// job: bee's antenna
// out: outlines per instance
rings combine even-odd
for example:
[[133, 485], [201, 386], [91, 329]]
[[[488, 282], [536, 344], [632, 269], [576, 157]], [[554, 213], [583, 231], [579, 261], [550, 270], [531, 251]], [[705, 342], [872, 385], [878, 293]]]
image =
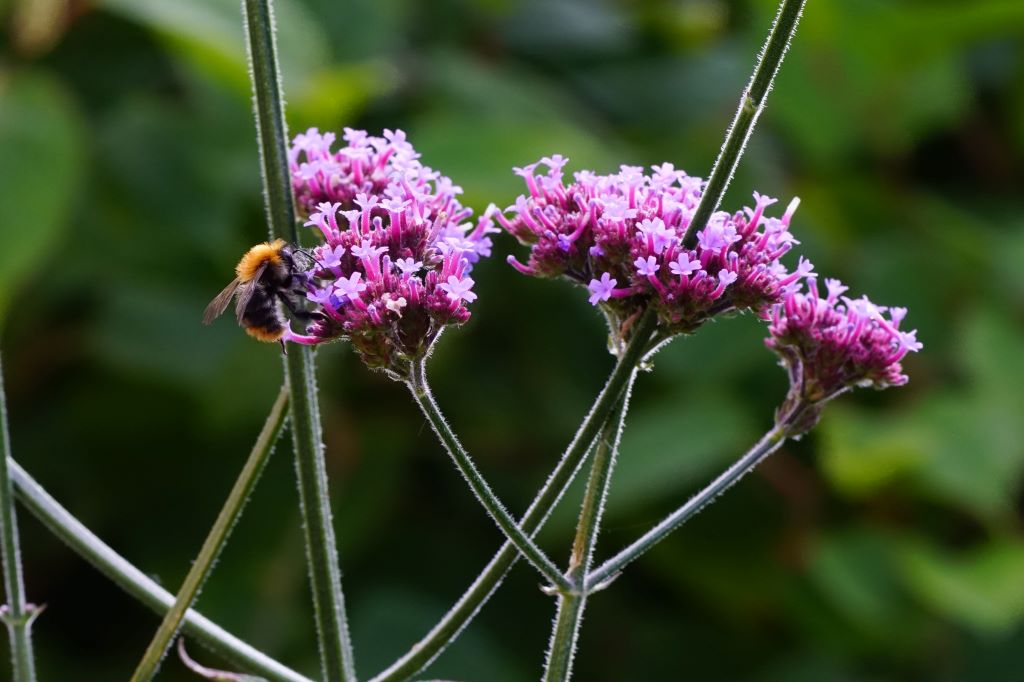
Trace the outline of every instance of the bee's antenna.
[[317, 260], [316, 259], [310, 250], [303, 248], [295, 249], [294, 253], [298, 253], [303, 255], [313, 261]]

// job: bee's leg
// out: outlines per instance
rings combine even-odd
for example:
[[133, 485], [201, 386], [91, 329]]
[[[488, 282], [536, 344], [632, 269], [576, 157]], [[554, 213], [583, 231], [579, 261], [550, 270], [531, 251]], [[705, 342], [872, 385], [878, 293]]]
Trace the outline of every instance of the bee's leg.
[[288, 354], [287, 351], [287, 345], [284, 338], [281, 338], [279, 341], [281, 348], [282, 355], [286, 356]]
[[297, 319], [305, 321], [317, 321], [322, 320], [322, 316], [319, 312], [308, 311], [299, 307], [298, 303], [290, 296], [286, 294], [281, 294], [280, 299], [285, 306]]

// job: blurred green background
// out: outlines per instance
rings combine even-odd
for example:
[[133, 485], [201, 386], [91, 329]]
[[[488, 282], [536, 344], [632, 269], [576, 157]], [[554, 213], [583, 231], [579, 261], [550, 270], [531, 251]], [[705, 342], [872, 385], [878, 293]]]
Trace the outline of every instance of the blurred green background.
[[[1024, 273], [1024, 4], [1017, 0], [813, 0], [725, 205], [738, 208], [753, 192], [804, 198], [793, 228], [820, 272], [840, 277], [881, 304], [907, 305], [926, 350], [906, 363], [911, 385], [882, 394], [862, 392], [837, 401], [811, 436], [792, 444], [591, 601], [581, 642], [579, 680], [1020, 680], [1024, 666]], [[22, 464], [92, 529], [174, 592], [247, 453], [282, 378], [278, 349], [249, 341], [228, 319], [204, 329], [198, 319], [246, 247], [265, 236], [238, 3], [233, 0], [6, 0], [0, 14], [0, 317], [14, 452]], [[430, 165], [452, 176], [473, 208], [509, 204], [522, 187], [510, 168], [558, 151], [572, 158], [570, 170], [670, 161], [694, 174], [706, 175], [774, 10], [768, 0], [278, 0], [280, 39], [291, 130], [402, 127]], [[359, 670], [373, 674], [402, 652], [440, 616], [499, 545], [499, 534], [466, 490], [400, 385], [366, 371], [344, 345], [320, 353], [328, 462]], [[565, 283], [525, 279], [502, 262], [518, 246], [501, 235], [494, 258], [474, 271], [480, 296], [467, 327], [446, 334], [431, 365], [436, 392], [469, 449], [512, 510], [523, 510], [610, 370], [602, 323], [582, 292]], [[764, 431], [786, 387], [755, 318], [720, 321], [669, 347], [638, 385], [598, 555], [627, 543], [708, 480]], [[198, 605], [207, 615], [301, 671], [317, 670], [290, 447], [281, 444]], [[158, 621], [20, 512], [29, 598], [49, 605], [35, 628], [42, 680], [127, 680]], [[521, 564], [467, 632], [424, 675], [433, 678], [502, 682], [537, 678], [554, 609], [533, 572]], [[544, 546], [561, 562], [567, 558], [576, 497], [544, 533]], [[158, 679], [192, 679], [172, 656]], [[193, 655], [213, 665], [217, 659], [193, 645]]]

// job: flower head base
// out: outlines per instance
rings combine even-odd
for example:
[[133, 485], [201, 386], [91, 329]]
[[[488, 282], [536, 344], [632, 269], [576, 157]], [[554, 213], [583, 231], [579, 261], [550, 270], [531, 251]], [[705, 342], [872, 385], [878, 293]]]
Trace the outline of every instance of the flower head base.
[[[638, 167], [622, 166], [619, 174], [600, 176], [586, 170], [574, 174], [574, 183], [564, 184], [562, 168], [565, 158], [544, 158], [540, 162], [515, 171], [525, 179], [528, 190], [507, 210], [513, 216], [495, 215], [505, 229], [532, 250], [526, 265], [510, 257], [509, 262], [523, 274], [545, 277], [564, 276], [589, 288], [591, 304], [601, 307], [608, 314], [617, 337], [635, 315], [652, 305], [668, 333], [690, 333], [717, 313], [748, 310], [763, 311], [775, 303], [813, 268], [803, 259], [793, 273], [778, 261], [796, 242], [787, 227], [798, 203], [795, 199], [781, 218], [767, 218], [763, 211], [776, 200], [754, 194], [755, 206], [733, 214], [716, 212], [705, 228], [698, 232], [696, 248], [685, 248], [682, 241], [699, 201], [703, 183], [668, 164], [653, 167], [651, 176]], [[535, 175], [538, 166], [547, 166], [547, 173]]]
[[475, 223], [465, 222], [472, 213], [455, 199], [460, 190], [446, 177], [420, 164], [417, 155], [401, 131], [385, 131], [383, 139], [369, 136], [364, 132], [346, 129], [347, 147], [331, 152], [334, 134], [321, 135], [314, 128], [296, 137], [290, 153], [293, 186], [301, 210], [309, 216], [306, 225], [315, 228], [325, 242], [312, 250], [314, 264], [307, 274], [307, 298], [316, 305], [315, 319], [306, 331], [312, 343], [348, 338], [367, 365], [404, 376], [410, 361], [425, 354], [444, 326], [463, 323], [471, 317], [467, 305], [477, 298], [469, 272], [480, 257], [490, 255], [490, 233], [498, 232], [487, 212]]
[[794, 429], [794, 435], [804, 432], [816, 423], [821, 406], [833, 397], [855, 386], [882, 389], [907, 383], [908, 378], [903, 372], [900, 362], [907, 353], [919, 351], [923, 346], [916, 338], [916, 331], [900, 331], [899, 326], [907, 312], [905, 308], [876, 306], [865, 297], [853, 300], [843, 295], [848, 289], [837, 280], [825, 279], [827, 294], [823, 299], [818, 288], [816, 278], [809, 278], [806, 293], [792, 289], [767, 315], [770, 336], [765, 342], [780, 358], [790, 375], [790, 394], [776, 418], [783, 419], [799, 405], [809, 408]]

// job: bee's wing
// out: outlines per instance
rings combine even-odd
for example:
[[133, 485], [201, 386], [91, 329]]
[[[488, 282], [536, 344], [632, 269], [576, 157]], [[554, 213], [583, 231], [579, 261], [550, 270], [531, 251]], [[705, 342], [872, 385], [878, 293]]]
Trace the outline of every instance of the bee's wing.
[[252, 278], [239, 287], [236, 302], [236, 315], [238, 323], [241, 324], [245, 310], [261, 279], [268, 265], [266, 261], [259, 266]]
[[236, 278], [231, 282], [209, 303], [204, 312], [203, 319], [203, 324], [208, 325], [210, 324], [225, 311], [232, 297], [235, 293], [240, 284], [240, 279]]

